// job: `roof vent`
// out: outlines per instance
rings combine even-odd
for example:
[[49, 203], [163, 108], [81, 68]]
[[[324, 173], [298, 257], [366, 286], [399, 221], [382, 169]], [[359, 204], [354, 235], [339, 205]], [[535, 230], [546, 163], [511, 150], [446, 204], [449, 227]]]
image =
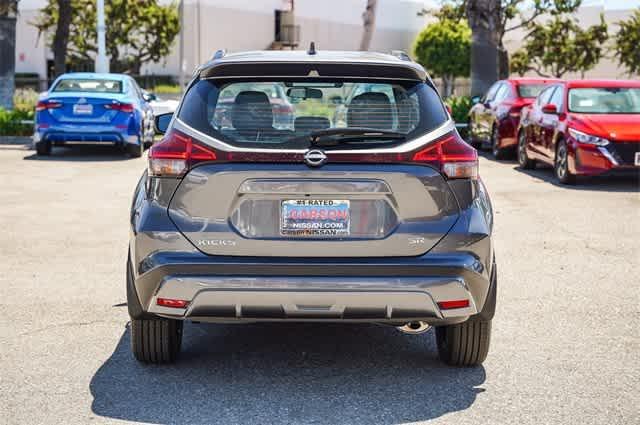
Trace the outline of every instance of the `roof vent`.
[[315, 43], [316, 42], [312, 41], [310, 43], [309, 49], [307, 52], [308, 55], [316, 55], [317, 53]]
[[223, 58], [226, 54], [226, 49], [218, 49], [214, 54], [212, 58], [212, 60], [215, 60]]

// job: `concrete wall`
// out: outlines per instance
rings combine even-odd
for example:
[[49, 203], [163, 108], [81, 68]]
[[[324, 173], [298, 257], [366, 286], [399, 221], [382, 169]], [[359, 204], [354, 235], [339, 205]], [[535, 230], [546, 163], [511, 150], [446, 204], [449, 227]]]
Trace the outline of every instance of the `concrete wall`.
[[[275, 27], [274, 10], [284, 8], [287, 0], [185, 0], [184, 33], [184, 71], [189, 75], [196, 66], [208, 60], [217, 49], [225, 48], [231, 51], [256, 50], [266, 49], [274, 40]], [[296, 23], [301, 27], [301, 48], [306, 48], [310, 41], [315, 41], [319, 49], [336, 50], [352, 50], [358, 48], [362, 34], [362, 16], [367, 0], [295, 0]], [[421, 8], [434, 6], [433, 0], [379, 0], [376, 28], [372, 41], [371, 50], [386, 52], [395, 49], [410, 50], [415, 37], [425, 24], [425, 18], [416, 16]], [[17, 32], [16, 64], [17, 72], [38, 72], [43, 79], [46, 75], [46, 59], [53, 56], [45, 47], [43, 38], [38, 41], [37, 29], [31, 25], [37, 15], [37, 10], [45, 4], [46, 0], [21, 0]], [[585, 25], [597, 24], [600, 12], [604, 12], [606, 21], [610, 24], [610, 34], [617, 32], [615, 23], [630, 15], [632, 10], [604, 10], [600, 7], [584, 7], [578, 14], [579, 21]], [[144, 66], [143, 73], [177, 75], [179, 71], [179, 44], [177, 39], [171, 54], [161, 62]], [[593, 70], [587, 73], [587, 77], [603, 77], [616, 78], [626, 76], [613, 60], [606, 59]], [[505, 45], [512, 52], [519, 48], [526, 33], [522, 31], [514, 31], [505, 36]], [[161, 0], [167, 4], [172, 0]]]

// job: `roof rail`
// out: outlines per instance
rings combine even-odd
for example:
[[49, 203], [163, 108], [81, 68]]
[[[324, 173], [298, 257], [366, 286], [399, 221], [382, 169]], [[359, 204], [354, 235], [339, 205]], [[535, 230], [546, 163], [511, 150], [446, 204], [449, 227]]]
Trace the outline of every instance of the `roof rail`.
[[392, 50], [391, 53], [391, 55], [396, 57], [402, 60], [412, 62], [412, 60], [410, 56], [403, 50]]
[[212, 57], [212, 60], [215, 60], [223, 58], [227, 53], [226, 49], [220, 49], [216, 51]]

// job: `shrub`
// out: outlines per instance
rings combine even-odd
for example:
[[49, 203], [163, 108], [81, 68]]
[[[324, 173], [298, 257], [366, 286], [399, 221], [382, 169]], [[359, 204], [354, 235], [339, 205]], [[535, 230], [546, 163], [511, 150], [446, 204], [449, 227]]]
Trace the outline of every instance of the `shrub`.
[[34, 111], [39, 95], [35, 90], [26, 88], [22, 88], [20, 89], [16, 89], [14, 95], [13, 99], [14, 103], [14, 108], [19, 110], [26, 111]]
[[150, 91], [157, 94], [180, 94], [181, 92], [180, 86], [178, 85], [163, 84], [159, 84], [154, 86]]
[[[467, 96], [453, 96], [446, 99], [445, 103], [451, 107], [452, 113], [452, 117], [456, 123], [462, 124], [462, 123], [466, 124], [468, 122], [469, 112], [472, 106], [471, 98]], [[467, 128], [459, 128], [460, 134], [465, 138], [467, 134]]]
[[10, 135], [11, 136], [29, 136], [33, 134], [33, 124], [21, 124], [20, 121], [25, 120], [34, 120], [34, 110], [22, 110], [18, 109], [10, 110], [5, 110], [0, 107], [0, 136]]

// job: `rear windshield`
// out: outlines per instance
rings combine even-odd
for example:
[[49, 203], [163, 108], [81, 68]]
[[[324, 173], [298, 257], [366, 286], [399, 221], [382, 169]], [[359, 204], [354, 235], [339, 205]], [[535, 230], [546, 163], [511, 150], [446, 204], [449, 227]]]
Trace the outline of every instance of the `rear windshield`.
[[59, 81], [53, 89], [53, 92], [75, 92], [79, 91], [84, 92], [109, 93], [122, 93], [122, 82], [117, 80], [99, 79], [64, 79]]
[[[436, 91], [424, 82], [399, 83], [375, 81], [314, 81], [242, 81], [199, 80], [189, 89], [182, 103], [178, 116], [184, 123], [201, 132], [236, 146], [280, 147], [294, 147], [307, 146], [309, 133], [328, 129], [355, 128], [391, 131], [406, 136], [392, 143], [400, 143], [441, 126], [448, 118], [444, 107]], [[370, 137], [362, 143], [376, 143]]]
[[569, 111], [577, 113], [604, 114], [640, 114], [640, 88], [576, 88], [569, 90]]
[[525, 98], [536, 98], [541, 91], [549, 85], [543, 84], [519, 84], [518, 87], [518, 93], [520, 97]]

